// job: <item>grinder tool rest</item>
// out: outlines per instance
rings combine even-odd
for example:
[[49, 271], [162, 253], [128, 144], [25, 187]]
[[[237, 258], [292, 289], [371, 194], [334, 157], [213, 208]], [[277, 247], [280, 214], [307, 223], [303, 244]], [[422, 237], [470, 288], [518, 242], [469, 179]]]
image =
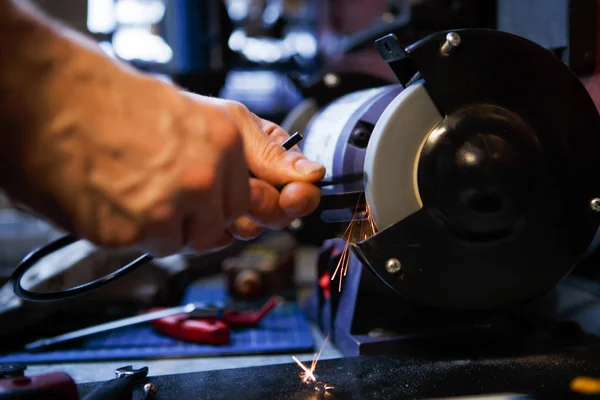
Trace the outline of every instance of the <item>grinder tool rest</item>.
[[359, 201], [366, 202], [377, 229], [376, 234], [352, 245], [354, 256], [392, 290], [417, 305], [442, 311], [485, 312], [522, 304], [553, 289], [589, 250], [600, 224], [600, 163], [596, 162], [600, 141], [600, 116], [590, 96], [575, 74], [551, 52], [526, 39], [499, 31], [480, 29], [470, 29], [435, 33], [404, 49], [392, 33], [376, 41], [377, 50], [399, 79], [399, 84], [359, 91], [334, 100], [315, 115], [304, 128], [302, 149], [307, 157], [325, 164], [328, 176], [364, 173], [364, 183], [341, 185], [337, 191], [327, 191], [314, 217], [319, 219], [330, 238], [341, 234], [346, 228]]

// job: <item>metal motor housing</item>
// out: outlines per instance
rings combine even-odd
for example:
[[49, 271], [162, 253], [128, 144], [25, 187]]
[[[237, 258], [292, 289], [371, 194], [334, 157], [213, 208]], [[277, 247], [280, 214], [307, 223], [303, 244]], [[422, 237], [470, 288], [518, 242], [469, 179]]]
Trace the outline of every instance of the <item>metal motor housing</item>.
[[[397, 75], [400, 84], [341, 98], [313, 118], [306, 133], [305, 153], [326, 164], [329, 176], [365, 171], [365, 183], [341, 188], [337, 201], [350, 209], [348, 198], [363, 190], [380, 228], [375, 235], [353, 245], [354, 254], [392, 290], [418, 305], [451, 311], [492, 311], [516, 305], [540, 296], [555, 287], [577, 264], [589, 248], [600, 224], [600, 165], [594, 161], [600, 144], [600, 115], [583, 85], [562, 61], [541, 46], [517, 36], [493, 30], [468, 29], [434, 34], [403, 50], [392, 34], [375, 42], [380, 53]], [[372, 127], [366, 148], [354, 144], [356, 130]], [[345, 100], [350, 106], [335, 119], [335, 108], [343, 109]], [[336, 206], [329, 199], [316, 213]], [[419, 123], [418, 116], [429, 113], [424, 123]]]

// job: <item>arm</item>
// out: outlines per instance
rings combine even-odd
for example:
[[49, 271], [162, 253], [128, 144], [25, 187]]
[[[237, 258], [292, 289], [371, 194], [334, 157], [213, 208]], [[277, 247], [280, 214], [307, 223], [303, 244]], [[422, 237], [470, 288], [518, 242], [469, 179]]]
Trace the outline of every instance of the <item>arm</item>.
[[[299, 151], [285, 153], [279, 145], [288, 135], [279, 127], [254, 115], [239, 103], [182, 93], [180, 89], [142, 74], [106, 56], [93, 41], [47, 18], [26, 3], [13, 0], [1, 0], [0, 5], [0, 144], [3, 159], [0, 183], [10, 196], [69, 231], [104, 246], [142, 246], [157, 255], [173, 254], [184, 246], [202, 250], [227, 243], [232, 237], [249, 238], [257, 235], [263, 227], [284, 227], [295, 217], [306, 215], [316, 208], [321, 194], [311, 183], [323, 178], [324, 167], [307, 161]], [[279, 194], [272, 185], [292, 182]], [[250, 171], [258, 178], [248, 179]]]
[[[0, 91], [0, 155], [3, 161], [0, 165], [0, 186], [15, 200], [23, 202], [35, 210], [45, 215], [51, 214], [58, 224], [71, 230], [63, 205], [57, 203], [57, 199], [42, 195], [48, 191], [47, 171], [56, 169], [61, 161], [61, 144], [77, 127], [63, 121], [76, 111], [73, 105], [84, 91], [91, 103], [96, 92], [102, 97], [102, 84], [117, 84], [119, 76], [134, 72], [126, 66], [106, 57], [94, 42], [47, 17], [27, 1], [8, 0], [0, 2]], [[48, 141], [52, 141], [57, 145], [46, 148], [51, 159], [39, 157]], [[76, 160], [72, 160], [62, 168], [82, 169]]]

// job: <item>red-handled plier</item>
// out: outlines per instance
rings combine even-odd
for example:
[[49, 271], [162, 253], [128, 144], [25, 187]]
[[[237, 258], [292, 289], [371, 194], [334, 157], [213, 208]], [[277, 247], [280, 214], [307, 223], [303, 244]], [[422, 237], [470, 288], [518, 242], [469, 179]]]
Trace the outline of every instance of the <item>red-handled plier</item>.
[[[234, 310], [220, 310], [219, 315], [208, 317], [195, 317], [188, 314], [178, 314], [149, 322], [157, 331], [170, 337], [186, 341], [213, 344], [225, 344], [229, 342], [231, 335], [231, 328], [250, 327], [255, 326], [277, 305], [281, 302], [281, 297], [275, 296], [268, 300], [258, 311], [246, 311], [242, 312]], [[156, 311], [160, 308], [156, 308], [149, 311]]]

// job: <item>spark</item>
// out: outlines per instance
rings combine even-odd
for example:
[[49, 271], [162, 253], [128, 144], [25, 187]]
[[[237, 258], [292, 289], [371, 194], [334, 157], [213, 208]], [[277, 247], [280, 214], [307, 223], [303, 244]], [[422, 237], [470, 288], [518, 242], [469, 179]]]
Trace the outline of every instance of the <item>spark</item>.
[[[310, 380], [313, 384], [317, 385], [321, 382], [318, 382], [314, 374], [315, 368], [316, 370], [317, 363], [326, 344], [328, 339], [328, 335], [324, 340], [324, 341], [318, 353], [315, 353], [310, 368], [307, 367], [300, 361], [294, 356], [292, 356], [293, 360], [302, 368], [303, 372], [300, 373], [303, 382], [308, 383]], [[330, 386], [329, 384], [325, 386]]]
[[312, 368], [308, 369], [305, 365], [294, 356], [292, 356], [292, 357], [297, 364], [302, 368], [304, 372], [301, 373], [301, 377], [303, 381], [304, 382], [308, 382], [308, 380], [313, 380], [311, 381], [316, 382], [316, 379], [313, 372]]
[[[376, 233], [377, 229], [368, 204], [367, 203], [364, 211], [359, 211], [360, 199], [356, 207], [351, 220], [348, 226], [341, 237], [345, 244], [331, 279], [333, 281], [339, 273], [339, 280], [338, 289], [341, 293], [343, 279], [347, 274], [350, 262], [350, 244], [354, 244], [359, 241], [363, 241]], [[358, 226], [358, 229], [354, 229]]]

